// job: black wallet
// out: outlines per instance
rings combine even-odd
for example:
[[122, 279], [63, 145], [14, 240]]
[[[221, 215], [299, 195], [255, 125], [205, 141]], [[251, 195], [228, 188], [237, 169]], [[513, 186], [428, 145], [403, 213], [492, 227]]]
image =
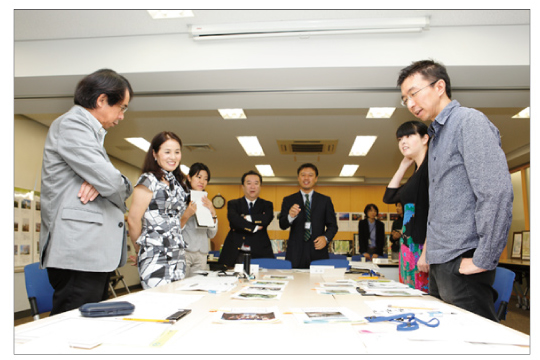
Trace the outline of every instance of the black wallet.
[[120, 301], [116, 302], [89, 303], [82, 305], [79, 309], [83, 317], [98, 317], [113, 316], [128, 315], [134, 312], [135, 306], [127, 301]]

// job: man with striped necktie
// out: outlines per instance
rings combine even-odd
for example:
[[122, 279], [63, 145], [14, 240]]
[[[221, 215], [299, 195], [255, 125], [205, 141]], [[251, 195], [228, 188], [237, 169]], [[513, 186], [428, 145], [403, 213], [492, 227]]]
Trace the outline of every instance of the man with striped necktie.
[[318, 168], [313, 164], [307, 163], [300, 166], [297, 171], [300, 191], [284, 198], [282, 204], [279, 220], [280, 229], [285, 230], [290, 227], [290, 232], [287, 244], [286, 259], [291, 261], [293, 268], [309, 268], [311, 261], [329, 258], [328, 251], [328, 244], [334, 237], [338, 229], [334, 208], [331, 198], [314, 191], [318, 176]]

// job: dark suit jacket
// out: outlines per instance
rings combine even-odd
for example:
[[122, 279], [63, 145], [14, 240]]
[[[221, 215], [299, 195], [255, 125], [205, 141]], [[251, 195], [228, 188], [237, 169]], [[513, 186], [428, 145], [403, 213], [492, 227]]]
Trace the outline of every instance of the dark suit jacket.
[[[366, 219], [359, 221], [359, 249], [361, 254], [368, 252], [368, 250], [370, 239], [370, 235], [369, 226], [367, 218]], [[384, 249], [385, 241], [385, 228], [384, 223], [376, 219], [376, 248], [375, 253], [382, 257]]]
[[[279, 222], [280, 227], [283, 231], [290, 227], [290, 232], [287, 244], [286, 259], [291, 261], [293, 268], [309, 268], [309, 263], [314, 260], [329, 258], [327, 246], [320, 250], [315, 249], [313, 240], [322, 235], [326, 236], [329, 244], [332, 241], [338, 229], [334, 208], [330, 197], [324, 195], [317, 192], [313, 193], [311, 204], [311, 217], [312, 231], [310, 241], [304, 241], [305, 210], [303, 196], [300, 191], [283, 199]], [[289, 210], [295, 203], [301, 207], [301, 211], [291, 224], [288, 219]]]
[[[251, 213], [252, 223], [245, 219], [244, 216], [249, 214], [248, 204], [246, 198], [241, 198], [229, 201], [227, 206], [228, 212], [228, 218], [230, 225], [230, 230], [225, 240], [219, 259], [219, 263], [229, 266], [234, 266], [238, 257], [240, 247], [244, 244], [251, 247], [251, 258], [274, 258], [273, 252], [270, 240], [267, 232], [267, 228], [274, 216], [272, 202], [259, 198], [256, 201]], [[263, 229], [253, 232], [257, 226], [262, 226]]]

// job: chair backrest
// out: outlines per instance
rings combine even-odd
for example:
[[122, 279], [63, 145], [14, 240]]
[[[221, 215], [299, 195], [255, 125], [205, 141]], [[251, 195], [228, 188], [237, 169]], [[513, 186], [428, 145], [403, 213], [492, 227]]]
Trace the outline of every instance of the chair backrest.
[[277, 259], [271, 258], [254, 258], [256, 259], [251, 259], [251, 264], [255, 264], [262, 268], [271, 269], [292, 269], [292, 265], [290, 261], [286, 260]]
[[[52, 311], [52, 302], [54, 290], [49, 281], [47, 270], [39, 268], [39, 262], [38, 262], [24, 266], [26, 290], [32, 309], [32, 298], [34, 298], [37, 306], [37, 314], [32, 314], [33, 316], [42, 313]], [[33, 308], [31, 312], [35, 312]]]
[[332, 259], [347, 259], [347, 256], [345, 255], [339, 254], [329, 253], [329, 258]]
[[311, 262], [311, 265], [332, 265], [336, 268], [348, 268], [349, 266], [349, 261], [346, 259], [323, 259], [319, 260], [315, 260]]
[[362, 257], [364, 256], [362, 255], [354, 255], [351, 257], [351, 261], [361, 261]]
[[504, 320], [506, 317], [507, 308], [508, 304], [512, 291], [515, 277], [515, 273], [505, 268], [501, 267], [497, 267], [493, 287], [498, 293], [498, 297], [495, 301], [495, 310], [500, 320]]
[[215, 256], [215, 257], [219, 257], [220, 253], [220, 251], [209, 251], [209, 254], [211, 254]]

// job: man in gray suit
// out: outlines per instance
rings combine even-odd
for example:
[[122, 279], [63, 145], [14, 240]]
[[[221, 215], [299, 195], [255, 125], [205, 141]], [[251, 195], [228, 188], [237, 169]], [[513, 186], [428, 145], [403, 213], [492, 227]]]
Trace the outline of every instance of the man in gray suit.
[[50, 127], [46, 140], [42, 165], [40, 254], [41, 268], [47, 268], [50, 282], [54, 290], [52, 315], [77, 308], [86, 303], [102, 301], [108, 297], [107, 290], [110, 272], [125, 264], [127, 251], [124, 222], [125, 200], [132, 194], [132, 184], [111, 163], [103, 146], [106, 130], [118, 124], [123, 117], [133, 93], [130, 84], [125, 78], [112, 70], [101, 69], [83, 78], [77, 86], [74, 98], [75, 105], [66, 113], [55, 120]]

